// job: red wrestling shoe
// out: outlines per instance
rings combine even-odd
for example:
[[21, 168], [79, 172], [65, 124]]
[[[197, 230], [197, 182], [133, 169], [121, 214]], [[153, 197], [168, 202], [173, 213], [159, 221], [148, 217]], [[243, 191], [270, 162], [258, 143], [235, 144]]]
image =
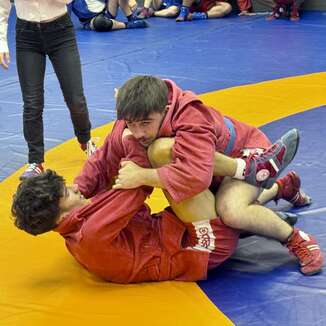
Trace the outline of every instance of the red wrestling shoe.
[[254, 153], [245, 158], [246, 166], [244, 176], [244, 180], [251, 185], [268, 189], [271, 188], [280, 174], [293, 159], [297, 151], [299, 143], [299, 134], [297, 129], [292, 129], [284, 135], [275, 143], [261, 154]]
[[297, 8], [292, 8], [290, 16], [290, 20], [295, 22], [300, 20], [299, 12], [298, 12]]
[[295, 207], [302, 207], [308, 205], [310, 205], [312, 201], [311, 197], [307, 195], [300, 189], [301, 183], [299, 176], [293, 171], [291, 171], [285, 176], [277, 180], [276, 182], [278, 186], [278, 192], [275, 199], [276, 203], [279, 199], [283, 199], [291, 203]]
[[313, 275], [321, 272], [323, 264], [324, 258], [320, 248], [315, 238], [311, 236], [296, 228], [294, 228], [293, 233], [290, 237], [286, 245], [290, 252], [298, 258], [301, 267], [300, 270], [304, 275]]

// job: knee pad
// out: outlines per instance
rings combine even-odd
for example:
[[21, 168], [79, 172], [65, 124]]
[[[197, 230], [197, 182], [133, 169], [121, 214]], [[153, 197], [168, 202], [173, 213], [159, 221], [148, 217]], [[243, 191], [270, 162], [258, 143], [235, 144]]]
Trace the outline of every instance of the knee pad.
[[91, 29], [100, 32], [106, 32], [112, 30], [113, 23], [111, 19], [102, 14], [100, 14], [92, 19], [90, 23], [90, 25]]

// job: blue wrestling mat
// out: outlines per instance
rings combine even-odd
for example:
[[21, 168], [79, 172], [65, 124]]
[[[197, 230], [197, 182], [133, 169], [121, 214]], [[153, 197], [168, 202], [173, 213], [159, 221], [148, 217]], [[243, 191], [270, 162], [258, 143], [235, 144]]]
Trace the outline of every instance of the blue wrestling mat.
[[[150, 27], [144, 30], [125, 30], [108, 33], [97, 33], [82, 30], [76, 20], [75, 22], [82, 63], [85, 91], [94, 128], [106, 124], [115, 119], [114, 88], [120, 86], [130, 77], [141, 74], [152, 74], [172, 79], [183, 88], [192, 90], [199, 94], [217, 91], [217, 96], [227, 89], [222, 101], [215, 106], [230, 115], [245, 121], [268, 121], [262, 128], [273, 140], [290, 128], [298, 128], [301, 133], [301, 142], [298, 154], [290, 168], [296, 170], [302, 177], [304, 190], [312, 196], [314, 204], [297, 212], [301, 214], [298, 225], [317, 237], [322, 248], [326, 252], [326, 204], [325, 195], [326, 173], [326, 88], [325, 75], [316, 83], [312, 74], [326, 72], [326, 14], [319, 12], [306, 12], [298, 24], [283, 20], [267, 23], [264, 16], [246, 17], [231, 16], [223, 19], [178, 23], [171, 19], [149, 18]], [[235, 256], [220, 268], [210, 273], [208, 280], [199, 283], [200, 288], [217, 307], [237, 325], [251, 326], [270, 325], [286, 326], [326, 325], [326, 273], [311, 277], [305, 277], [299, 273], [295, 260], [288, 256], [287, 251], [277, 243], [257, 237], [243, 239]], [[9, 72], [0, 71], [0, 180], [4, 180], [26, 163], [27, 151], [22, 132], [22, 102], [15, 65], [13, 16], [9, 28], [11, 63]], [[73, 136], [72, 125], [55, 75], [49, 63], [45, 83], [45, 107], [44, 116], [46, 149], [58, 146]], [[304, 79], [294, 78], [291, 87], [278, 87], [277, 92], [269, 93], [280, 79], [306, 75]], [[297, 108], [290, 112], [285, 109], [269, 119], [272, 110], [288, 106]], [[172, 325], [193, 325], [189, 310], [189, 320], [168, 323]], [[0, 312], [6, 308], [6, 297], [0, 294]], [[262, 82], [271, 81], [265, 90], [257, 93]], [[165, 315], [159, 309], [162, 302], [157, 302], [157, 315]], [[34, 307], [32, 300], [21, 307]], [[16, 250], [3, 242], [7, 251]], [[120, 318], [119, 325], [131, 325]], [[16, 313], [18, 305], [5, 316]], [[8, 325], [4, 317], [0, 321], [0, 325]], [[106, 322], [117, 322], [112, 315]], [[9, 325], [26, 325], [23, 318], [21, 323]], [[317, 101], [314, 85], [319, 91]], [[289, 209], [284, 203], [280, 203], [282, 208]], [[136, 316], [135, 325], [141, 325]], [[0, 260], [7, 262], [5, 257]]]
[[[297, 261], [289, 256], [286, 249], [276, 242], [256, 237], [252, 237], [242, 240], [234, 257], [221, 268], [210, 273], [208, 281], [201, 282], [200, 286], [215, 304], [238, 325], [293, 325], [298, 326], [326, 324], [325, 275], [321, 274], [312, 278], [304, 277], [297, 272]], [[306, 112], [294, 115], [267, 125], [262, 128], [272, 139], [276, 140], [279, 134], [291, 128], [299, 128], [301, 134], [300, 149], [290, 168], [302, 175], [303, 189], [313, 197], [313, 204], [307, 208], [293, 211], [299, 213], [298, 227], [314, 235], [320, 240], [321, 246], [325, 249], [326, 241], [326, 226], [325, 217], [326, 213], [325, 196], [325, 171], [324, 157], [326, 132], [323, 121], [326, 121], [326, 105]]]

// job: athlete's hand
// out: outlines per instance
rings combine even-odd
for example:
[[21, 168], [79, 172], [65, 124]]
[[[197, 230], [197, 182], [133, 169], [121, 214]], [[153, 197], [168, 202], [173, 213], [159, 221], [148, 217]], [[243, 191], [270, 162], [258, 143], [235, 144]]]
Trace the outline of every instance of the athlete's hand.
[[115, 184], [113, 185], [113, 189], [130, 189], [137, 188], [143, 185], [144, 185], [143, 180], [144, 180], [143, 175], [143, 173], [145, 169], [139, 166], [135, 163], [131, 161], [123, 161], [121, 164], [121, 168], [120, 168], [118, 176], [115, 181]]
[[10, 57], [9, 52], [0, 52], [0, 64], [4, 69], [8, 69], [9, 67], [10, 61]]
[[78, 184], [74, 184], [71, 186], [71, 190], [72, 189], [74, 193], [78, 193], [79, 192], [79, 188]]

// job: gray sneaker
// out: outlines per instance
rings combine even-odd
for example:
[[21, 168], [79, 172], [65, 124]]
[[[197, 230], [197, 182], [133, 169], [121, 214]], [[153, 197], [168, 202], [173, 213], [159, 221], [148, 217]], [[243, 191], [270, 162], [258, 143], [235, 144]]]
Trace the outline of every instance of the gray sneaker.
[[267, 189], [271, 188], [281, 173], [289, 164], [295, 156], [299, 145], [299, 133], [297, 129], [292, 129], [285, 134], [269, 148], [261, 154], [254, 153], [249, 155], [245, 160], [247, 165], [245, 172], [245, 181], [250, 184]]

